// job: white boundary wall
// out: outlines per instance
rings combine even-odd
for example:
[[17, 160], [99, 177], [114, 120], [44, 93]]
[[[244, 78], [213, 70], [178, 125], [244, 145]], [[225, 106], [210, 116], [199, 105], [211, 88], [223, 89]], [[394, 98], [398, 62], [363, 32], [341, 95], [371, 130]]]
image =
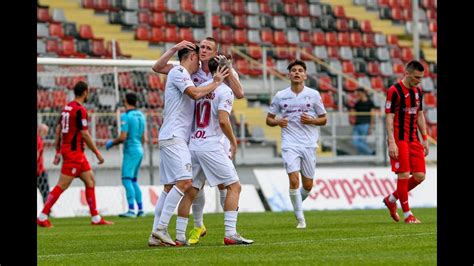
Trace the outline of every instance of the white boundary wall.
[[[396, 175], [389, 170], [391, 169], [384, 167], [368, 167], [366, 168], [317, 168], [316, 170], [313, 188], [308, 197], [303, 203], [303, 210], [359, 209], [372, 209], [385, 208], [382, 199], [396, 188]], [[270, 206], [272, 211], [292, 211], [293, 209], [289, 196], [289, 181], [285, 170], [281, 168], [270, 169], [253, 169], [265, 197]], [[409, 193], [409, 201], [410, 207], [437, 207], [437, 171], [436, 167], [428, 167], [425, 181]]]
[[[51, 217], [66, 217], [89, 216], [90, 214], [85, 195], [85, 187], [70, 187], [64, 192], [53, 207], [51, 213]], [[111, 216], [120, 214], [128, 210], [128, 205], [126, 200], [125, 189], [121, 186], [100, 186], [95, 188], [96, 202], [97, 208], [100, 214], [106, 216]], [[256, 190], [253, 185], [242, 185], [242, 189], [239, 204], [239, 212], [263, 212], [264, 208]], [[142, 191], [142, 196], [143, 206], [145, 213], [154, 213], [155, 204], [159, 198], [164, 186], [140, 186]], [[204, 213], [211, 213], [222, 212], [222, 208], [217, 204], [219, 195], [218, 189], [205, 186], [205, 193], [206, 201]], [[37, 215], [41, 212], [43, 205], [40, 192], [37, 189]]]

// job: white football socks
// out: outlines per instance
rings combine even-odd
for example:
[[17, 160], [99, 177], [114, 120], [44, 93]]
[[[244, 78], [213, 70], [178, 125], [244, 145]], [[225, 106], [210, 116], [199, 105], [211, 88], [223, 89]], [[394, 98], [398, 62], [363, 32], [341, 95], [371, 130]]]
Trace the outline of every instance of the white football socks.
[[304, 187], [302, 187], [301, 186], [300, 191], [302, 197], [302, 201], [304, 201], [308, 196], [311, 190], [307, 191], [309, 190], [304, 189]]
[[48, 219], [48, 215], [43, 213], [42, 211], [38, 217], [38, 219], [42, 222]]
[[294, 210], [297, 220], [304, 219], [302, 204], [302, 197], [300, 192], [299, 189], [289, 189], [289, 194]]
[[220, 196], [220, 203], [223, 210], [224, 210], [224, 206], [227, 193], [227, 189], [226, 188], [223, 190], [219, 190]]
[[92, 217], [92, 222], [96, 223], [100, 222], [101, 218], [102, 217], [98, 214]]
[[179, 202], [183, 196], [183, 192], [182, 192], [175, 186], [173, 186], [173, 187], [168, 194], [164, 203], [164, 205], [158, 224], [157, 228], [159, 229], [163, 229], [167, 228], [170, 220]]
[[197, 195], [192, 204], [192, 209], [194, 221], [194, 227], [199, 228], [203, 226], [203, 211], [205, 203], [205, 199], [204, 186], [197, 194]]
[[225, 236], [231, 236], [237, 233], [236, 231], [236, 227], [237, 221], [238, 211], [224, 211], [224, 218], [225, 232]]
[[180, 241], [186, 241], [186, 237], [185, 235], [188, 222], [188, 218], [178, 216], [176, 222], [176, 239]]
[[158, 225], [158, 224], [165, 201], [168, 193], [164, 191], [162, 191], [161, 196], [160, 196], [158, 201], [155, 206], [155, 213], [153, 226], [152, 231], [156, 229]]

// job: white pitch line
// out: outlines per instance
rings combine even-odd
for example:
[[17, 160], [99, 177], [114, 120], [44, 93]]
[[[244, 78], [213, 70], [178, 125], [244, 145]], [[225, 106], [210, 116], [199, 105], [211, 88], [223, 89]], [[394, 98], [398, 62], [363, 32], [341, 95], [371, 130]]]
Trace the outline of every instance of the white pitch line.
[[76, 253], [60, 254], [42, 255], [38, 255], [37, 258], [47, 258], [76, 256], [89, 255], [102, 254], [115, 253], [136, 252], [153, 251], [151, 252], [162, 251], [172, 251], [178, 249], [182, 249], [186, 250], [191, 249], [209, 249], [222, 248], [256, 246], [263, 246], [286, 245], [292, 244], [311, 243], [329, 242], [338, 241], [363, 240], [381, 238], [400, 237], [408, 237], [428, 235], [434, 235], [438, 233], [434, 232], [427, 232], [425, 233], [410, 234], [396, 235], [382, 235], [362, 237], [346, 238], [334, 238], [314, 240], [308, 240], [290, 241], [284, 242], [262, 243], [257, 243], [249, 245], [235, 245], [229, 246], [225, 245], [215, 246], [198, 246], [172, 247], [158, 247], [143, 249], [124, 250], [114, 251], [106, 251], [87, 253]]

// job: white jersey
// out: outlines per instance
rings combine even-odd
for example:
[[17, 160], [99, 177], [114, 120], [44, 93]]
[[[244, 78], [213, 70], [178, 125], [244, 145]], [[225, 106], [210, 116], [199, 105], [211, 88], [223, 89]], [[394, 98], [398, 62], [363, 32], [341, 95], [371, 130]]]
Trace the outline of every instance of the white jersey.
[[303, 112], [313, 117], [322, 115], [326, 113], [321, 97], [318, 91], [305, 86], [301, 92], [297, 95], [292, 91], [290, 87], [280, 91], [275, 95], [269, 108], [269, 113], [276, 115], [280, 113], [283, 118], [288, 118], [288, 126], [281, 129], [282, 144], [282, 148], [295, 146], [317, 148], [318, 133], [317, 126], [313, 125], [302, 124], [300, 120]]
[[193, 121], [194, 107], [194, 100], [184, 93], [187, 87], [195, 86], [191, 79], [189, 72], [185, 68], [179, 65], [172, 68], [168, 74], [165, 90], [163, 118], [163, 123], [160, 129], [159, 136], [159, 140], [164, 140], [171, 139], [174, 137], [178, 137], [188, 141], [191, 133], [191, 129]]
[[[213, 91], [195, 102], [195, 112], [194, 131], [191, 136], [189, 146], [189, 150], [202, 151], [210, 151], [221, 150], [224, 144], [227, 139], [221, 129], [218, 117], [218, 111], [221, 110], [231, 113], [234, 97], [232, 90], [225, 84], [221, 84]], [[205, 86], [213, 82], [213, 80], [209, 80], [200, 85]]]
[[[202, 65], [201, 64], [197, 72], [191, 74], [191, 78], [193, 82], [196, 86], [199, 86], [205, 82], [210, 80], [213, 79], [213, 75], [209, 72], [207, 73], [202, 69]], [[235, 79], [239, 80], [239, 77], [237, 72], [233, 69], [232, 70], [232, 74], [237, 78]], [[177, 64], [173, 64], [173, 66], [180, 66]]]

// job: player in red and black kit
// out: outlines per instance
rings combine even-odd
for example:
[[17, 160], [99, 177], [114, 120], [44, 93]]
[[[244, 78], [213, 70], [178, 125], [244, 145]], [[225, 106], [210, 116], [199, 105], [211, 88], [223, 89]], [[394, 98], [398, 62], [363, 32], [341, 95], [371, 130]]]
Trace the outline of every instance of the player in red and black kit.
[[[415, 218], [410, 210], [408, 202], [408, 191], [414, 188], [422, 182], [425, 178], [425, 157], [429, 152], [425, 119], [422, 106], [422, 89], [418, 86], [424, 74], [424, 67], [420, 62], [413, 60], [406, 65], [405, 75], [403, 79], [390, 87], [387, 93], [387, 99], [385, 108], [386, 118], [386, 126], [388, 137], [388, 145], [389, 153], [392, 169], [398, 176], [397, 185], [397, 189], [383, 200], [390, 212], [391, 217], [398, 222], [400, 218], [397, 212], [397, 206], [396, 202], [399, 198], [404, 213], [405, 223], [422, 223], [416, 218]], [[418, 137], [418, 128], [422, 136], [422, 143]]]
[[105, 161], [95, 145], [88, 131], [88, 123], [87, 112], [83, 105], [87, 100], [89, 94], [88, 85], [84, 82], [80, 81], [74, 87], [75, 99], [66, 105], [63, 109], [56, 128], [56, 136], [55, 140], [56, 148], [56, 155], [53, 163], [57, 165], [62, 157], [63, 161], [60, 177], [57, 184], [48, 196], [45, 206], [37, 219], [37, 224], [42, 227], [52, 227], [51, 223], [48, 218], [51, 208], [61, 195], [70, 185], [74, 178], [79, 177], [84, 183], [86, 187], [86, 198], [92, 218], [92, 225], [108, 225], [113, 223], [106, 220], [99, 215], [96, 207], [94, 174], [84, 153], [84, 142], [95, 153], [100, 165]]

